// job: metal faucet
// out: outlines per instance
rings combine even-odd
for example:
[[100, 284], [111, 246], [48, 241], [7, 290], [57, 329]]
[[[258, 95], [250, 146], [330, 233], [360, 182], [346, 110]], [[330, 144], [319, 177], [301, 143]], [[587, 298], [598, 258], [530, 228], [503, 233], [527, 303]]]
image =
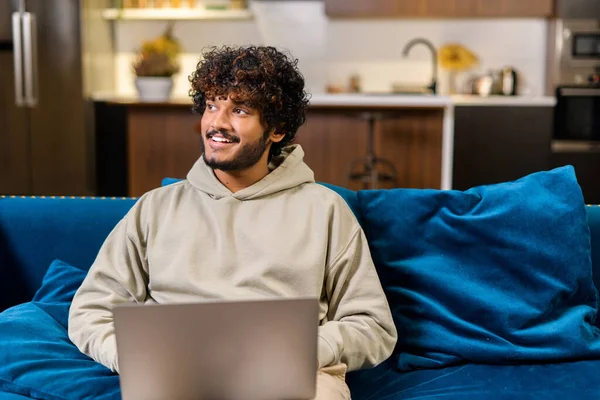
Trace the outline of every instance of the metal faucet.
[[433, 95], [437, 93], [437, 52], [435, 48], [432, 43], [428, 40], [424, 38], [415, 38], [408, 42], [405, 46], [403, 50], [403, 56], [407, 57], [411, 49], [416, 45], [421, 44], [427, 47], [431, 51], [432, 59], [432, 82], [427, 88], [432, 91]]

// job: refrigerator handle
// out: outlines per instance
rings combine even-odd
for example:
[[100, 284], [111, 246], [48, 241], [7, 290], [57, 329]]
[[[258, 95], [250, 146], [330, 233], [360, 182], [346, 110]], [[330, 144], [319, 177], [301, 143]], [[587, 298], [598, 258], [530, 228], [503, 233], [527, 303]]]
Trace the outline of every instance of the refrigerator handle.
[[23, 73], [22, 40], [21, 31], [22, 33], [21, 24], [21, 13], [16, 12], [12, 14], [13, 42], [14, 69], [15, 87], [15, 102], [18, 107], [22, 107], [26, 105], [23, 90]]
[[36, 107], [38, 100], [37, 83], [37, 29], [36, 18], [34, 14], [27, 12], [23, 13], [23, 54], [25, 81], [25, 101], [28, 107]]

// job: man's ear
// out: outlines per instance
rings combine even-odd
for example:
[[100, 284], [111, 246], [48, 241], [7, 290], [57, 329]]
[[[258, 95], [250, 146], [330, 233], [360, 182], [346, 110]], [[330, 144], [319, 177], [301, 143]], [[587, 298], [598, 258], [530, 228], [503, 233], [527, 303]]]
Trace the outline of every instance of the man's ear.
[[285, 136], [285, 131], [279, 128], [273, 128], [271, 132], [269, 137], [270, 137], [271, 142], [276, 143], [277, 143], [283, 140]]

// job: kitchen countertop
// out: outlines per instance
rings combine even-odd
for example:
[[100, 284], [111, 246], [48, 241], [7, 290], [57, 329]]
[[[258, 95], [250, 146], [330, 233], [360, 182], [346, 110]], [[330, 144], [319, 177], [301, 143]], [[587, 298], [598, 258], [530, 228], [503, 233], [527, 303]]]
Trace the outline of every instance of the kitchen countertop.
[[[385, 107], [420, 108], [445, 108], [449, 106], [548, 106], [552, 107], [557, 103], [553, 96], [495, 96], [483, 97], [471, 95], [454, 95], [450, 96], [438, 95], [385, 94], [343, 93], [341, 94], [313, 94], [310, 100], [311, 107]], [[136, 96], [109, 95], [98, 94], [91, 98], [96, 101], [104, 101], [109, 103], [136, 106], [192, 106], [191, 97], [172, 97], [168, 102], [140, 102]]]
[[496, 95], [487, 97], [483, 97], [472, 95], [453, 95], [451, 97], [454, 105], [457, 106], [548, 106], [553, 107], [556, 103], [555, 97], [549, 96], [504, 96]]
[[419, 108], [444, 108], [452, 105], [452, 100], [449, 96], [426, 95], [379, 94], [347, 93], [341, 94], [315, 94], [311, 96], [310, 103], [312, 107], [396, 107]]
[[445, 107], [449, 105], [460, 106], [548, 106], [553, 107], [556, 103], [555, 97], [549, 96], [504, 96], [496, 95], [487, 97], [483, 97], [474, 95], [453, 95], [449, 96], [439, 95], [420, 95], [398, 94], [323, 94], [313, 95], [311, 101], [311, 106], [367, 106], [398, 107]]

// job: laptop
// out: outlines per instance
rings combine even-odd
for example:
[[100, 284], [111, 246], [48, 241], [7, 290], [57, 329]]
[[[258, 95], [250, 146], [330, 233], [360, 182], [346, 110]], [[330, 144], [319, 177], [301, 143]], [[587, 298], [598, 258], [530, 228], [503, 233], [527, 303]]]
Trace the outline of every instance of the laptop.
[[205, 399], [234, 400], [299, 400], [312, 399], [316, 393], [317, 348], [319, 304], [317, 298], [290, 298], [281, 299], [234, 301], [209, 301], [191, 304], [119, 305], [113, 311], [123, 400]]

